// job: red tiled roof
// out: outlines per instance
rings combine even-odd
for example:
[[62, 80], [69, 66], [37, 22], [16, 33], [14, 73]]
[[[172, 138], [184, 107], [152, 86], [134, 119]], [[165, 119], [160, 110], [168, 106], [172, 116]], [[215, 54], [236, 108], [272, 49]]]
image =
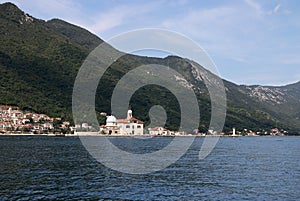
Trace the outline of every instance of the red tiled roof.
[[129, 120], [127, 119], [117, 119], [117, 123], [129, 123]]
[[143, 123], [143, 122], [133, 117], [129, 119], [131, 120], [129, 121], [137, 121], [139, 123]]
[[[162, 128], [160, 127], [153, 127], [155, 128], [151, 128], [148, 130], [154, 131], [158, 131], [159, 128]], [[167, 131], [167, 129], [165, 128], [163, 128], [163, 131]]]
[[133, 117], [129, 119], [117, 119], [117, 123], [133, 123], [131, 122], [135, 121], [139, 124], [143, 124], [144, 122]]

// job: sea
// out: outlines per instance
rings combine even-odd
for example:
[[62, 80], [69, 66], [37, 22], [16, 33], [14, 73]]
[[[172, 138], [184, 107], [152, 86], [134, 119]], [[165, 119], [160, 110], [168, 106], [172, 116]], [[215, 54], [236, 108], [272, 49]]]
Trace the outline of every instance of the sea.
[[[204, 138], [202, 137], [197, 138], [187, 152], [176, 162], [166, 168], [152, 173], [135, 175], [120, 172], [107, 168], [92, 157], [82, 144], [80, 138], [76, 137], [23, 136], [0, 136], [0, 200], [122, 200], [300, 200], [300, 137], [291, 136], [249, 137], [222, 137], [210, 155], [204, 159], [199, 160], [199, 151]], [[165, 147], [172, 141], [171, 137], [158, 137], [151, 139], [135, 139], [126, 137], [122, 138], [110, 138], [112, 143], [132, 152], [142, 153], [144, 149], [150, 151]]]

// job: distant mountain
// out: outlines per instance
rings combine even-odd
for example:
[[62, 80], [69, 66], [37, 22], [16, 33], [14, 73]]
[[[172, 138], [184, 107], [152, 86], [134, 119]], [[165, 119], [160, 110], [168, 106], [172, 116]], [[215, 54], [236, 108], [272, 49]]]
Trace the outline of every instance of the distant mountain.
[[300, 116], [300, 82], [285, 86], [278, 87], [266, 86], [244, 86], [240, 87], [243, 92], [244, 93], [249, 96], [256, 101], [256, 104], [252, 107], [256, 107], [257, 109], [261, 109], [267, 112], [275, 118], [279, 122], [283, 122], [287, 126], [291, 128], [295, 128], [300, 129], [300, 124], [299, 120]]
[[227, 95], [228, 99], [236, 104], [255, 111], [260, 113], [265, 114], [265, 118], [272, 120], [274, 127], [282, 127], [293, 132], [298, 132], [300, 128], [299, 116], [299, 112], [300, 107], [299, 102], [300, 101], [299, 92], [297, 94], [297, 84], [279, 87], [265, 86], [255, 86], [235, 85], [231, 83], [225, 81], [225, 86], [227, 86]]
[[[60, 116], [66, 119], [72, 120], [72, 89], [78, 71], [88, 53], [104, 41], [86, 30], [58, 19], [47, 21], [37, 19], [25, 13], [11, 3], [0, 4], [0, 104], [8, 104], [17, 105], [22, 108], [54, 116]], [[268, 130], [274, 127], [278, 127], [293, 132], [300, 132], [300, 89], [300, 83], [280, 87], [252, 86], [238, 85], [224, 80], [228, 102], [225, 130], [228, 131], [235, 127], [240, 130], [246, 128], [256, 130]], [[110, 98], [112, 94], [112, 90], [120, 78], [127, 72], [142, 64], [154, 64], [167, 65], [181, 73], [189, 83], [182, 83], [193, 88], [199, 100], [201, 115], [200, 130], [205, 131], [208, 127], [210, 119], [210, 99], [208, 91], [203, 81], [203, 76], [209, 75], [215, 76], [200, 66], [201, 73], [195, 71], [195, 63], [179, 57], [171, 56], [162, 59], [130, 55], [126, 55], [116, 61], [105, 74], [100, 84], [107, 86], [98, 89], [96, 94], [96, 109], [98, 113], [102, 111], [110, 112]], [[179, 107], [178, 103], [172, 94], [167, 90], [157, 86], [146, 86], [137, 91], [131, 99], [131, 106], [135, 112], [136, 117], [149, 122], [148, 112], [152, 105], [163, 105], [168, 114], [167, 127], [171, 129], [176, 129], [180, 120]]]

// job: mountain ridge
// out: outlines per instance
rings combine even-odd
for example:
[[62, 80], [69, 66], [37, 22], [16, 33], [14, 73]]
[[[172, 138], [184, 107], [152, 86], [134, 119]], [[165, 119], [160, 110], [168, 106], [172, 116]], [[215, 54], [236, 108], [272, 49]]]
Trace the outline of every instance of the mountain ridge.
[[[40, 112], [53, 116], [57, 115], [68, 119], [72, 119], [71, 105], [72, 101], [72, 87], [79, 69], [83, 61], [92, 49], [96, 47], [104, 41], [87, 30], [59, 19], [54, 19], [46, 21], [34, 18], [19, 9], [11, 3], [0, 4], [0, 36], [0, 73], [6, 76], [0, 80], [0, 104], [15, 104], [21, 107]], [[299, 103], [300, 95], [299, 88], [300, 82], [283, 86], [256, 86], [238, 85], [229, 81], [223, 80], [226, 89], [228, 110], [225, 127], [227, 131], [234, 127], [240, 129], [247, 128], [257, 130], [265, 130], [277, 126], [292, 132], [300, 132], [300, 112]], [[97, 89], [96, 104], [97, 112], [110, 111], [109, 97], [113, 88], [122, 75], [137, 66], [150, 63], [170, 66], [183, 75], [194, 88], [198, 90], [197, 95], [202, 116], [200, 124], [200, 130], [207, 130], [209, 124], [210, 114], [209, 108], [210, 100], [206, 86], [197, 74], [193, 73], [193, 66], [182, 58], [174, 56], [170, 56], [163, 58], [145, 57], [133, 55], [125, 55], [115, 62], [110, 68], [102, 84], [106, 84], [107, 89]], [[135, 109], [137, 116], [146, 122], [149, 121], [148, 111], [151, 105], [166, 101], [165, 107], [168, 111], [167, 127], [175, 128], [178, 123], [178, 105], [162, 96], [155, 100], [151, 96], [155, 89], [159, 92], [167, 94], [169, 93], [158, 87], [151, 89], [146, 87], [140, 90], [132, 99], [132, 105]], [[143, 105], [139, 99], [144, 96], [148, 98]], [[146, 94], [147, 89], [151, 94]]]

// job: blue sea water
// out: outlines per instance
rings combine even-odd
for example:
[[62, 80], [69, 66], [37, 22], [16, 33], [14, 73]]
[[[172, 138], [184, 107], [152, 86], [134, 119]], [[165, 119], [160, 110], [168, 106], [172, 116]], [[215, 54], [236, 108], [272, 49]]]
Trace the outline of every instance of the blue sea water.
[[[184, 156], [169, 167], [160, 171], [144, 175], [132, 175], [119, 172], [109, 169], [102, 165], [92, 158], [82, 145], [79, 138], [75, 137], [20, 136], [0, 136], [0, 200], [136, 200], [300, 200], [300, 137], [253, 137], [221, 138], [214, 150], [205, 160], [198, 160], [198, 153], [204, 138], [196, 138], [195, 142]], [[147, 152], [167, 145], [173, 138], [156, 138], [149, 140], [140, 140], [128, 138], [111, 138], [112, 142], [128, 151], [140, 153], [144, 148]]]

